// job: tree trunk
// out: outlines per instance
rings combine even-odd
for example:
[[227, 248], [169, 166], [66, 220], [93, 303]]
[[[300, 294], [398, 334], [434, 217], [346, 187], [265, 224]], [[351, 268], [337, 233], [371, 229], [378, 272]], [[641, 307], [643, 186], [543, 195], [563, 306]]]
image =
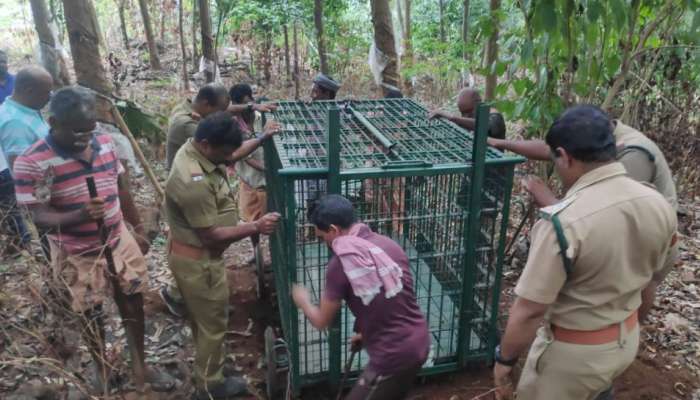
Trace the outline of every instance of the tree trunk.
[[444, 43], [446, 40], [445, 28], [444, 19], [444, 0], [439, 0], [439, 29], [440, 41]]
[[329, 74], [328, 68], [325, 47], [324, 41], [323, 26], [323, 0], [314, 0], [314, 20], [316, 29], [318, 50], [319, 56], [320, 65], [320, 69], [323, 74]]
[[393, 28], [390, 9], [388, 0], [371, 0], [371, 10], [372, 20], [374, 27], [374, 39], [377, 50], [382, 53], [383, 57], [386, 61], [386, 65], [382, 72], [382, 83], [388, 84], [396, 87], [400, 86], [400, 78], [398, 69], [397, 58]]
[[59, 87], [69, 85], [70, 81], [66, 63], [56, 45], [56, 41], [50, 28], [49, 15], [45, 0], [29, 0], [38, 37], [42, 64], [47, 71], [52, 75], [55, 87]]
[[490, 0], [490, 15], [493, 31], [488, 41], [486, 51], [486, 67], [489, 72], [486, 78], [486, 84], [484, 97], [485, 101], [492, 101], [495, 96], [495, 91], [497, 84], [497, 75], [493, 69], [498, 57], [498, 43], [499, 29], [497, 13], [500, 7], [500, 0]]
[[187, 58], [185, 42], [184, 30], [183, 26], [184, 22], [183, 0], [178, 0], [178, 26], [182, 59], [182, 77], [184, 85], [184, 90], [189, 90], [189, 81], [187, 71]]
[[290, 57], [289, 37], [288, 32], [288, 28], [287, 24], [283, 24], [284, 47], [284, 54], [286, 74], [288, 85], [291, 80]]
[[[404, 11], [403, 36], [404, 52], [401, 61], [401, 69], [411, 68], [413, 61], [412, 43], [411, 28], [411, 0], [404, 0], [404, 5], [403, 9]], [[406, 77], [404, 84], [404, 89], [410, 94], [412, 87], [411, 83]], [[403, 0], [395, 0], [399, 2]]]
[[404, 34], [404, 21], [402, 7], [401, 5], [402, 1], [400, 0], [396, 0], [396, 6], [397, 18], [399, 22], [398, 30], [402, 40], [403, 42]]
[[164, 46], [165, 44], [165, 30], [166, 8], [166, 4], [167, 0], [162, 0], [161, 4], [160, 23], [160, 41]]
[[470, 0], [463, 0], [463, 13], [462, 36], [463, 58], [466, 62], [469, 58], [469, 55], [467, 49], [469, 41], [469, 30]]
[[263, 55], [262, 59], [263, 67], [263, 73], [266, 84], [269, 85], [271, 79], [272, 57], [272, 38], [271, 29], [268, 29], [265, 35], [264, 43], [263, 48]]
[[139, 6], [144, 24], [144, 28], [146, 35], [147, 42], [149, 50], [149, 57], [151, 68], [155, 70], [160, 70], [161, 67], [158, 55], [157, 47], [154, 36], [147, 4], [146, 0], [139, 0]]
[[193, 3], [191, 27], [192, 35], [192, 45], [193, 49], [192, 54], [193, 70], [198, 70], [199, 60], [200, 56], [199, 56], [197, 44], [197, 37], [198, 15], [198, 0], [192, 0]]
[[199, 4], [199, 12], [201, 29], [202, 45], [202, 53], [205, 60], [205, 74], [207, 83], [215, 81], [216, 71], [216, 58], [214, 52], [210, 14], [209, 5], [209, 0], [198, 0]]
[[295, 99], [299, 100], [300, 96], [300, 92], [299, 69], [299, 65], [298, 42], [298, 28], [295, 20], [293, 27], [293, 42], [294, 64], [293, 69], [295, 89]]
[[116, 0], [115, 2], [117, 6], [118, 10], [119, 17], [120, 23], [120, 29], [122, 36], [123, 45], [125, 50], [129, 50], [129, 41], [127, 29], [125, 9], [126, 7], [126, 0]]
[[63, 0], [64, 13], [73, 61], [78, 84], [92, 89], [107, 96], [111, 95], [112, 87], [107, 78], [100, 54], [99, 28], [94, 7], [91, 0]]

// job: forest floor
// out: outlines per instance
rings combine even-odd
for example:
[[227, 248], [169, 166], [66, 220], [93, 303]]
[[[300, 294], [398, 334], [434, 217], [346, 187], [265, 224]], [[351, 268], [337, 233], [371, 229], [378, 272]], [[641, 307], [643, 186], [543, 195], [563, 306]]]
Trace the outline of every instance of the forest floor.
[[[41, 272], [46, 266], [35, 245], [35, 254], [24, 253], [20, 257], [0, 259], [0, 398], [19, 400], [38, 399], [79, 399], [86, 388], [85, 379], [91, 361], [74, 327], [64, 322], [65, 313], [46, 303], [42, 290]], [[687, 214], [682, 223], [681, 261], [661, 287], [656, 307], [643, 330], [638, 358], [615, 384], [617, 399], [700, 400], [700, 203], [697, 198], [681, 198], [682, 205]], [[267, 326], [280, 327], [275, 296], [259, 301], [256, 297], [256, 274], [253, 266], [245, 262], [252, 254], [250, 242], [245, 240], [232, 246], [225, 254], [231, 295], [230, 330], [226, 338], [228, 353], [226, 364], [227, 373], [244, 375], [250, 381], [251, 399], [265, 399], [264, 331]], [[179, 380], [175, 392], [153, 396], [162, 399], [186, 399], [191, 391], [190, 370], [193, 357], [191, 333], [185, 321], [169, 316], [158, 295], [158, 290], [170, 280], [165, 253], [165, 236], [163, 232], [155, 239], [147, 258], [151, 280], [146, 300], [146, 340], [147, 362], [165, 369]], [[409, 399], [440, 399], [451, 400], [492, 399], [490, 367], [478, 365], [462, 372], [419, 379]], [[165, 115], [168, 109], [185, 96], [174, 91], [177, 67], [163, 74], [154, 74], [134, 68], [129, 71], [131, 77], [121, 90], [150, 110]], [[125, 336], [114, 304], [107, 306], [108, 358], [126, 375]], [[506, 312], [513, 296], [512, 290], [523, 264], [525, 247], [522, 240], [516, 244], [516, 256], [510, 266], [505, 266], [501, 312]], [[152, 209], [156, 207], [152, 188], [144, 176], [134, 176], [132, 190], [140, 207]], [[370, 80], [357, 73], [346, 80], [349, 97], [375, 97]], [[165, 179], [161, 149], [144, 145], [144, 150], [160, 178]], [[292, 98], [292, 89], [281, 83], [258, 92], [272, 99]], [[301, 393], [303, 399], [331, 399], [336, 397], [332, 390], [317, 386]], [[418, 88], [415, 97], [432, 106], [430, 94]], [[112, 398], [134, 399], [136, 395], [125, 390]], [[227, 85], [246, 76], [234, 75], [223, 78]], [[310, 89], [309, 76], [304, 79], [303, 94]], [[519, 221], [520, 215], [512, 215], [511, 228]], [[533, 167], [526, 164], [518, 168], [528, 170]], [[515, 197], [523, 196], [516, 187]]]

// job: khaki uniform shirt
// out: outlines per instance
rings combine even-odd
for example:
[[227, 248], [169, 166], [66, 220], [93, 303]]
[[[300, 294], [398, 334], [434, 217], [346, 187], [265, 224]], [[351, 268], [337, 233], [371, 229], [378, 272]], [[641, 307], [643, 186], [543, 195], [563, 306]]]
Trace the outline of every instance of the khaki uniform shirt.
[[192, 139], [189, 139], [176, 154], [165, 188], [166, 195], [165, 202], [165, 211], [170, 227], [170, 232], [172, 239], [197, 247], [205, 247], [199, 239], [194, 230], [196, 228], [205, 228], [215, 226], [235, 226], [239, 220], [237, 206], [231, 195], [225, 165], [216, 165], [207, 159], [193, 146]]
[[677, 226], [676, 214], [666, 200], [655, 190], [628, 177], [622, 164], [616, 162], [595, 169], [582, 176], [567, 193], [565, 198], [558, 204], [544, 208], [542, 212], [557, 215], [569, 245], [567, 254], [572, 262], [571, 274], [567, 275], [562, 258], [553, 223], [544, 219], [537, 221], [532, 232], [532, 242], [527, 263], [515, 290], [518, 296], [542, 304], [550, 304], [547, 317], [551, 323], [565, 328], [581, 330], [595, 330], [623, 321], [641, 305], [641, 293], [655, 274], [660, 274], [667, 259]]
[[192, 116], [193, 111], [192, 107], [192, 103], [189, 99], [174, 108], [168, 120], [168, 129], [166, 147], [167, 168], [170, 169], [174, 158], [179, 148], [190, 138], [194, 136], [198, 123]]
[[[613, 133], [618, 143], [622, 143], [628, 148], [623, 148], [618, 155], [618, 159], [625, 167], [629, 176], [638, 181], [652, 184], [669, 202], [677, 212], [678, 204], [676, 190], [671, 171], [665, 158], [662, 152], [656, 144], [641, 132], [616, 120], [616, 127]], [[647, 150], [649, 154], [641, 150], [630, 146], [638, 146]]]
[[[250, 159], [258, 161], [264, 166], [264, 150], [262, 146], [255, 150], [245, 159], [237, 162], [235, 166], [236, 172], [240, 179], [254, 189], [264, 188], [266, 184], [265, 177], [265, 173], [253, 167], [246, 162], [246, 160]], [[254, 126], [256, 131], [262, 131], [261, 122], [261, 115], [256, 111]], [[255, 137], [255, 132], [249, 132], [247, 139], [251, 139]]]

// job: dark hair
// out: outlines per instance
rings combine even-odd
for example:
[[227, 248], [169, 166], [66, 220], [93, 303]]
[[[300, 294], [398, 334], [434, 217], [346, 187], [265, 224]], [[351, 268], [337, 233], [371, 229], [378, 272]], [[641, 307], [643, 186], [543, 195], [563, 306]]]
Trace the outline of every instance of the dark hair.
[[242, 82], [241, 84], [237, 84], [231, 87], [229, 91], [229, 95], [232, 102], [238, 104], [242, 104], [244, 98], [247, 96], [253, 99], [253, 92], [251, 86]]
[[219, 111], [211, 114], [199, 122], [194, 136], [196, 143], [205, 140], [210, 144], [216, 146], [232, 146], [235, 148], [241, 147], [243, 135], [240, 130], [239, 125], [233, 121], [230, 115], [225, 112]]
[[200, 102], [204, 101], [210, 105], [215, 107], [219, 105], [220, 99], [228, 95], [224, 86], [219, 84], [214, 83], [210, 83], [200, 88], [195, 98], [195, 102]]
[[49, 105], [49, 114], [55, 118], [58, 122], [68, 122], [84, 118], [96, 118], [96, 98], [93, 92], [89, 89], [79, 86], [69, 86], [57, 90], [52, 96]]
[[[577, 105], [567, 109], [554, 121], [547, 134], [545, 140], [553, 152], [560, 147], [564, 149], [574, 158], [582, 162], [606, 162], [616, 159], [616, 146], [611, 122], [607, 114], [598, 107], [591, 105]], [[555, 153], [555, 157], [559, 155]]]
[[349, 228], [357, 221], [352, 203], [346, 198], [340, 195], [331, 194], [323, 197], [317, 202], [313, 204], [309, 207], [308, 216], [309, 220], [319, 229], [323, 231], [328, 231], [331, 225], [336, 225], [343, 229]]

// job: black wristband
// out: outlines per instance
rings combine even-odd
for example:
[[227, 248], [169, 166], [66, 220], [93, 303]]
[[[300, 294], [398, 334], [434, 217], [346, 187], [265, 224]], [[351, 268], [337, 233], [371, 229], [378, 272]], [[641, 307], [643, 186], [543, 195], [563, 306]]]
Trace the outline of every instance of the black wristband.
[[248, 112], [252, 112], [254, 109], [254, 105], [251, 101], [247, 106], [247, 110]]
[[502, 346], [498, 345], [495, 347], [494, 356], [494, 360], [498, 363], [509, 367], [513, 367], [518, 362], [518, 358], [517, 356], [512, 359], [508, 360], [503, 359], [501, 355], [501, 347]]

